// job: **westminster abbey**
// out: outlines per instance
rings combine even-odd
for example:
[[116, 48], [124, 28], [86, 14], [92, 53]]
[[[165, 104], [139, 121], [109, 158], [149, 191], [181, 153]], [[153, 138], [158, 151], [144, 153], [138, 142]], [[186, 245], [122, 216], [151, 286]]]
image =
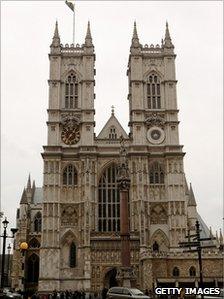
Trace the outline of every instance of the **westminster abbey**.
[[[16, 237], [12, 273], [12, 285], [17, 289], [21, 289], [23, 281], [28, 289], [37, 290], [42, 293], [57, 290], [74, 290], [99, 291], [104, 287], [108, 288], [117, 284], [116, 273], [120, 265], [120, 202], [117, 181], [117, 169], [120, 147], [120, 135], [123, 139], [127, 153], [131, 183], [129, 195], [129, 207], [131, 254], [131, 263], [136, 276], [135, 286], [141, 289], [152, 289], [156, 286], [199, 286], [199, 270], [197, 253], [183, 252], [178, 243], [189, 233], [195, 233], [195, 223], [198, 219], [202, 230], [200, 236], [209, 237], [211, 233], [197, 212], [196, 203], [192, 187], [188, 185], [183, 166], [184, 153], [179, 142], [179, 127], [176, 88], [175, 59], [174, 47], [167, 23], [164, 38], [161, 44], [144, 46], [140, 43], [135, 23], [132, 37], [127, 72], [129, 115], [129, 133], [124, 130], [116, 117], [113, 109], [110, 117], [98, 136], [94, 133], [95, 121], [94, 104], [96, 100], [94, 91], [95, 79], [95, 53], [89, 22], [84, 44], [80, 45], [61, 44], [57, 22], [50, 47], [49, 96], [47, 129], [48, 133], [47, 144], [43, 146], [43, 187], [36, 187], [29, 177], [26, 187], [23, 191], [17, 215], [17, 226], [19, 230]], [[220, 286], [222, 279], [222, 257], [220, 249], [223, 243], [222, 236], [217, 236], [213, 243], [216, 247], [203, 251], [203, 271], [205, 286]], [[25, 268], [21, 268], [21, 253], [18, 245], [25, 240], [29, 245], [25, 258]]]

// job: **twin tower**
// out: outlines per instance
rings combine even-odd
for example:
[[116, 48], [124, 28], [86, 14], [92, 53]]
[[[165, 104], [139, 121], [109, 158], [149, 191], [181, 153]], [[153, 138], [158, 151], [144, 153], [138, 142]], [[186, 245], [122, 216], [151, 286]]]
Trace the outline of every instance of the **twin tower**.
[[[48, 292], [54, 290], [73, 290], [82, 289], [96, 291], [116, 285], [116, 272], [120, 265], [120, 202], [117, 181], [117, 166], [119, 162], [120, 136], [123, 136], [127, 154], [131, 182], [129, 196], [129, 206], [131, 249], [131, 263], [137, 277], [136, 286], [142, 289], [150, 288], [160, 279], [168, 283], [172, 277], [172, 267], [177, 267], [176, 256], [180, 250], [177, 242], [184, 240], [187, 231], [193, 231], [197, 215], [196, 204], [192, 188], [189, 188], [184, 174], [182, 145], [179, 144], [178, 125], [179, 125], [176, 92], [175, 59], [174, 49], [167, 24], [164, 38], [161, 45], [141, 45], [135, 23], [133, 33], [127, 70], [129, 91], [128, 95], [129, 107], [129, 124], [130, 132], [126, 133], [112, 111], [110, 118], [97, 137], [94, 132], [95, 121], [94, 116], [95, 56], [89, 22], [84, 45], [61, 45], [57, 22], [49, 54], [50, 64], [48, 120], [48, 139], [42, 155], [44, 164], [43, 183], [43, 196], [40, 211], [42, 226], [39, 232], [40, 248], [34, 250], [40, 261], [38, 287], [39, 292]], [[188, 260], [183, 277], [187, 276], [187, 266], [195, 267], [195, 258]], [[27, 239], [32, 238], [34, 233], [31, 226], [27, 231]], [[183, 260], [183, 252], [179, 258]]]

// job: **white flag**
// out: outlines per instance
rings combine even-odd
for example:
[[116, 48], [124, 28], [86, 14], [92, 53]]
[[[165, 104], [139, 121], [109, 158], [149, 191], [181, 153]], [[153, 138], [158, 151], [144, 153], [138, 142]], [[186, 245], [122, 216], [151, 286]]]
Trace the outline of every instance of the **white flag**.
[[73, 11], [74, 11], [74, 4], [72, 2], [68, 2], [67, 0], [65, 2], [69, 8]]

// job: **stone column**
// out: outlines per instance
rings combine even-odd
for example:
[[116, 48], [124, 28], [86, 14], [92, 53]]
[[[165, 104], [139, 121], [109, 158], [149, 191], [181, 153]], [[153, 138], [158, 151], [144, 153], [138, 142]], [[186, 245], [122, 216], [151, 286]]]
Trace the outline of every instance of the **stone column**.
[[120, 231], [121, 245], [121, 266], [118, 270], [117, 274], [117, 278], [120, 283], [123, 287], [131, 287], [131, 281], [135, 279], [133, 269], [131, 266], [130, 243], [130, 231], [129, 210], [128, 201], [129, 197], [130, 181], [128, 165], [127, 156], [126, 150], [124, 146], [124, 140], [121, 136], [120, 160], [118, 171], [118, 183], [120, 198], [120, 227], [121, 233]]

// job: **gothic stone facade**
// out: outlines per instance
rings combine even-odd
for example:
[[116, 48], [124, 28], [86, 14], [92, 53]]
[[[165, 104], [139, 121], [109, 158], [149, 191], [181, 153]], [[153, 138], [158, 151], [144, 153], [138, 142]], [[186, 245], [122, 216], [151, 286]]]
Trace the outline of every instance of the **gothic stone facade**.
[[[177, 243], [184, 240], [187, 232], [194, 233], [196, 218], [201, 222], [203, 236], [209, 236], [209, 231], [197, 213], [195, 200], [192, 187], [188, 188], [184, 172], [182, 147], [179, 143], [177, 98], [176, 94], [175, 57], [174, 50], [167, 24], [165, 38], [160, 45], [142, 46], [139, 41], [135, 23], [130, 51], [127, 74], [129, 90], [128, 99], [129, 103], [130, 131], [129, 136], [117, 120], [113, 110], [110, 118], [98, 136], [94, 134], [94, 106], [95, 96], [94, 92], [95, 56], [89, 23], [84, 45], [61, 45], [57, 23], [49, 56], [50, 64], [48, 122], [48, 140], [42, 155], [44, 164], [43, 187], [37, 188], [29, 182], [23, 193], [17, 219], [19, 231], [17, 235], [13, 269], [13, 286], [21, 288], [21, 260], [18, 248], [20, 242], [26, 240], [29, 244], [26, 260], [26, 283], [42, 292], [63, 289], [99, 290], [104, 286], [108, 287], [116, 283], [116, 270], [120, 265], [120, 243], [119, 239], [120, 217], [119, 194], [116, 181], [120, 145], [119, 136], [123, 136], [127, 152], [131, 183], [129, 198], [130, 228], [131, 234], [131, 262], [136, 274], [136, 287], [150, 289], [154, 286], [165, 282], [174, 285], [181, 283], [198, 284], [199, 274], [196, 253], [184, 253]], [[217, 284], [221, 279], [221, 256], [218, 247], [222, 241], [216, 238], [217, 248], [203, 254], [203, 258], [205, 281]]]

